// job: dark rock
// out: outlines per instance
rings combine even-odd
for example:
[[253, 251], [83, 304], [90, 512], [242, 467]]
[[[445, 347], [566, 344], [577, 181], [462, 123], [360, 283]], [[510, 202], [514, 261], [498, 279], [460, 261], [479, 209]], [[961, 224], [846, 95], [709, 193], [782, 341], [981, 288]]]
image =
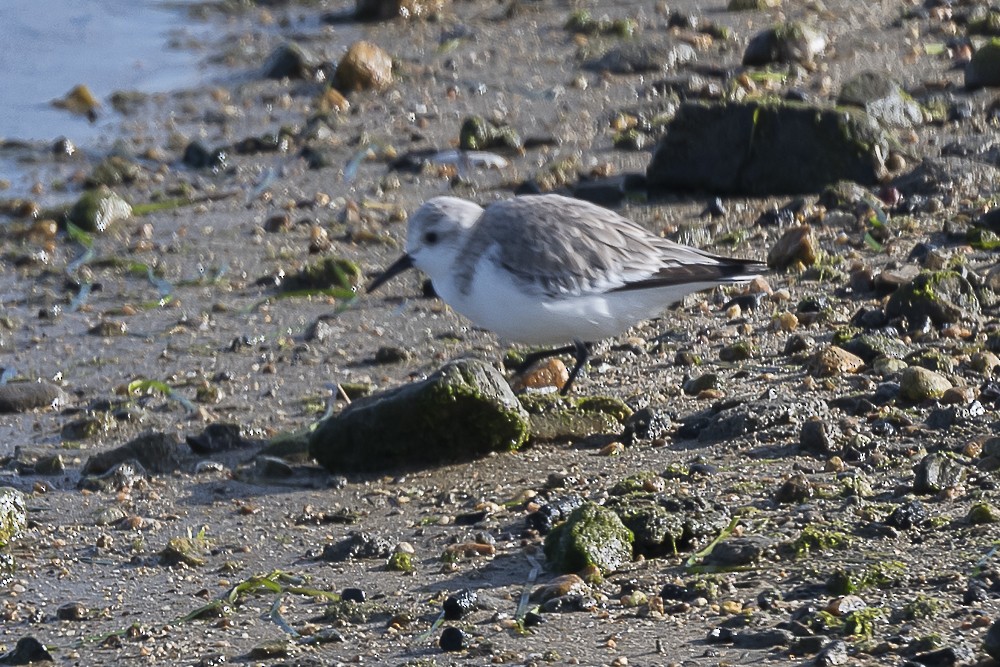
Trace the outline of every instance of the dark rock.
[[814, 492], [813, 485], [804, 474], [799, 473], [791, 476], [784, 482], [778, 490], [775, 496], [776, 501], [783, 504], [800, 503], [804, 502], [813, 496]]
[[103, 474], [120, 463], [131, 460], [137, 461], [145, 470], [155, 474], [164, 474], [177, 471], [191, 462], [191, 457], [181, 445], [178, 438], [173, 434], [151, 431], [138, 436], [124, 445], [111, 450], [93, 455], [87, 460], [81, 472], [85, 475]]
[[548, 562], [554, 570], [564, 573], [576, 572], [592, 566], [604, 573], [612, 572], [632, 560], [632, 550], [633, 534], [613, 511], [593, 503], [588, 502], [572, 512], [566, 522], [557, 525], [545, 539], [545, 552]]
[[761, 433], [780, 427], [795, 426], [809, 417], [825, 415], [827, 411], [819, 402], [807, 399], [780, 399], [743, 401], [734, 399], [719, 404], [707, 410], [685, 418], [683, 425], [676, 435], [681, 438], [696, 438], [701, 442], [731, 441], [755, 433]]
[[365, 602], [367, 596], [366, 595], [364, 590], [359, 588], [352, 588], [344, 588], [341, 593], [341, 599], [361, 603]]
[[410, 360], [411, 354], [407, 349], [394, 346], [381, 346], [376, 350], [373, 361], [377, 364], [387, 364], [402, 363]]
[[376, 470], [402, 466], [437, 463], [447, 460], [472, 460], [493, 451], [515, 450], [523, 444], [528, 434], [528, 417], [507, 383], [495, 368], [478, 360], [462, 359], [448, 364], [426, 379], [354, 401], [339, 414], [321, 422], [310, 439], [310, 454], [322, 465], [334, 472]]
[[984, 637], [983, 642], [983, 650], [995, 660], [1000, 660], [1000, 620], [994, 620]]
[[348, 537], [334, 544], [325, 545], [320, 560], [335, 562], [360, 559], [388, 559], [392, 554], [392, 545], [382, 537], [366, 532], [352, 531]]
[[937, 272], [923, 272], [892, 294], [886, 306], [886, 313], [890, 318], [904, 317], [912, 324], [928, 317], [936, 326], [966, 321], [977, 321], [981, 313], [980, 304], [974, 289], [967, 279], [955, 271], [939, 271]]
[[826, 48], [826, 37], [817, 30], [799, 22], [788, 22], [775, 27], [767, 29], [753, 36], [745, 49], [742, 63], [746, 66], [759, 66], [774, 63], [797, 63], [808, 64], [814, 62], [815, 57]]
[[921, 524], [929, 517], [923, 504], [917, 500], [911, 500], [898, 505], [894, 511], [888, 516], [885, 522], [887, 525], [904, 530], [908, 530]]
[[884, 72], [866, 71], [855, 76], [844, 84], [838, 97], [838, 104], [861, 107], [872, 116], [889, 125], [900, 127], [909, 127], [923, 123], [923, 113], [919, 104], [903, 90], [899, 84]]
[[80, 621], [85, 620], [88, 616], [88, 610], [84, 604], [80, 602], [69, 602], [59, 606], [56, 611], [56, 619], [66, 621]]
[[130, 490], [134, 487], [145, 483], [148, 475], [142, 465], [133, 458], [116, 464], [105, 473], [98, 475], [89, 475], [82, 477], [78, 483], [78, 488], [99, 492], [121, 492]]
[[638, 440], [650, 441], [666, 437], [672, 425], [670, 417], [663, 409], [651, 407], [646, 407], [637, 411], [627, 418], [622, 436], [623, 444], [632, 445]]
[[622, 496], [611, 496], [605, 506], [616, 513], [633, 535], [633, 552], [648, 557], [660, 557], [690, 549], [696, 544], [718, 534], [730, 522], [730, 515], [726, 507], [700, 498], [648, 493], [630, 493]]
[[[939, 158], [926, 158], [911, 171], [894, 178], [891, 184], [911, 199], [916, 196], [950, 196], [956, 191], [964, 191], [970, 188], [986, 187], [1000, 178], [1000, 171], [997, 167], [978, 160], [960, 157], [943, 157]], [[919, 206], [920, 200], [913, 200], [917, 211], [926, 211], [926, 206]]]
[[947, 647], [915, 654], [912, 658], [913, 662], [924, 667], [953, 667], [957, 665], [973, 664], [975, 656], [974, 652], [968, 647], [960, 646], [962, 647]]
[[210, 150], [197, 141], [189, 143], [185, 149], [182, 160], [185, 165], [194, 169], [202, 169], [209, 168], [213, 170], [225, 169], [228, 160], [228, 156], [225, 148], [218, 148]]
[[[817, 192], [827, 185], [843, 180], [851, 180], [864, 185], [874, 185], [883, 173], [884, 167], [880, 156], [888, 154], [889, 140], [878, 122], [860, 110], [829, 109], [799, 103], [755, 102], [739, 103], [685, 103], [668, 125], [646, 171], [650, 194], [673, 191], [705, 190], [720, 193], [762, 195]], [[775, 169], [774, 164], [796, 164], [796, 169]]]
[[695, 59], [696, 55], [694, 48], [682, 42], [672, 42], [665, 44], [657, 44], [649, 42], [630, 41], [615, 46], [598, 58], [585, 64], [586, 68], [597, 71], [605, 71], [617, 74], [627, 74], [649, 72], [666, 72]]
[[186, 442], [194, 453], [204, 455], [239, 449], [244, 449], [257, 445], [261, 441], [248, 438], [245, 427], [239, 424], [219, 423], [214, 423], [207, 426], [200, 434], [186, 436]]
[[268, 58], [263, 68], [263, 77], [271, 79], [310, 79], [318, 66], [318, 59], [300, 45], [294, 42], [290, 42], [277, 46]]
[[445, 619], [452, 620], [459, 620], [475, 610], [478, 600], [478, 595], [477, 591], [470, 589], [465, 589], [449, 596], [443, 603], [443, 608]]
[[803, 423], [799, 436], [799, 443], [802, 450], [819, 454], [826, 455], [831, 453], [835, 450], [833, 437], [834, 433], [834, 427], [829, 423], [820, 419], [811, 419]]
[[860, 357], [866, 364], [870, 364], [878, 358], [903, 359], [911, 351], [909, 346], [897, 337], [881, 333], [859, 333], [849, 340], [838, 343], [840, 347]]
[[753, 564], [758, 561], [770, 545], [770, 541], [760, 536], [748, 536], [727, 538], [716, 544], [712, 551], [706, 559], [706, 564], [724, 567], [736, 567]]
[[466, 647], [468, 640], [465, 632], [458, 628], [454, 627], [448, 627], [443, 630], [439, 640], [439, 645], [442, 651], [451, 652], [460, 651]]
[[17, 641], [15, 648], [3, 654], [0, 654], [0, 665], [26, 665], [39, 662], [52, 662], [55, 660], [43, 644], [33, 637], [23, 637]]
[[955, 487], [963, 481], [965, 476], [965, 467], [955, 459], [943, 454], [936, 453], [925, 456], [916, 467], [913, 488], [914, 493], [923, 495], [937, 493], [949, 488]]
[[555, 524], [566, 520], [572, 511], [581, 506], [584, 501], [578, 496], [564, 496], [543, 505], [536, 511], [529, 514], [526, 518], [527, 527], [542, 534], [548, 534]]
[[967, 88], [972, 89], [983, 87], [995, 87], [1000, 86], [1000, 38], [995, 37], [977, 49], [966, 66], [965, 73], [965, 84]]
[[841, 665], [847, 664], [850, 658], [848, 644], [842, 640], [834, 640], [825, 645], [815, 659], [814, 664], [818, 667], [835, 667]]
[[791, 645], [794, 636], [789, 631], [775, 628], [771, 629], [757, 630], [737, 632], [733, 640], [734, 645], [741, 648], [752, 649], [764, 649]]
[[45, 382], [15, 382], [0, 385], [0, 414], [7, 413], [20, 413], [39, 408], [55, 408], [65, 403], [67, 398], [62, 389], [55, 385]]

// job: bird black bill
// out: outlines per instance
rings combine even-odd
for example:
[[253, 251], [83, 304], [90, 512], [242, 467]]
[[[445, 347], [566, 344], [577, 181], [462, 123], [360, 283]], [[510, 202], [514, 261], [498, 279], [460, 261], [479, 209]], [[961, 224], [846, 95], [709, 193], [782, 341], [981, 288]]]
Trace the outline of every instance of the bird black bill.
[[369, 284], [366, 290], [367, 293], [371, 293], [390, 279], [402, 272], [413, 267], [413, 259], [408, 255], [404, 255], [395, 262]]

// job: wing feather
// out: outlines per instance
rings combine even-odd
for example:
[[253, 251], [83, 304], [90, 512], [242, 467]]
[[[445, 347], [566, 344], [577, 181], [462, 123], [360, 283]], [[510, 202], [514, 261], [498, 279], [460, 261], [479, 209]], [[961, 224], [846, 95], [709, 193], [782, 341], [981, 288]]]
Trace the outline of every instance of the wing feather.
[[[464, 262], [474, 262], [484, 254], [509, 272], [526, 291], [538, 296], [582, 295], [601, 292], [659, 287], [689, 282], [723, 282], [758, 273], [753, 262], [723, 258], [658, 237], [618, 214], [585, 201], [554, 195], [529, 195], [494, 203], [486, 208], [461, 254]], [[471, 277], [471, 269], [460, 272]]]

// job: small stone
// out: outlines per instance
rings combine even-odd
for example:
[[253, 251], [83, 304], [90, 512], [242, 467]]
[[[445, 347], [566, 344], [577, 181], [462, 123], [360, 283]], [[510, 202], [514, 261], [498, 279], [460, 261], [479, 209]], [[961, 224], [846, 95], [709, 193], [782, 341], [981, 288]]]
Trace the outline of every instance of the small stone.
[[520, 392], [526, 389], [541, 389], [551, 386], [560, 391], [569, 379], [569, 373], [564, 363], [560, 359], [552, 358], [533, 365], [524, 373], [516, 377], [511, 383], [512, 391]]
[[443, 608], [445, 619], [452, 620], [459, 620], [475, 610], [478, 600], [478, 595], [475, 590], [467, 589], [463, 590], [451, 595], [444, 601]]
[[832, 425], [818, 417], [814, 417], [804, 422], [800, 431], [799, 441], [801, 449], [805, 451], [821, 454], [828, 454], [834, 450], [834, 444], [832, 436]]
[[776, 501], [783, 504], [804, 502], [813, 496], [814, 492], [813, 486], [805, 475], [800, 473], [792, 476], [782, 484], [775, 496]]
[[88, 609], [82, 602], [70, 602], [59, 606], [56, 611], [56, 616], [58, 620], [69, 621], [80, 621], [85, 620], [88, 616]]
[[338, 64], [335, 75], [335, 80], [338, 88], [343, 91], [384, 90], [392, 84], [392, 59], [384, 50], [367, 41], [358, 41], [351, 45], [346, 53]]
[[745, 537], [734, 537], [725, 539], [718, 543], [706, 560], [708, 564], [724, 567], [736, 567], [749, 565], [759, 560], [771, 543], [765, 538], [757, 536], [747, 536]]
[[815, 264], [818, 256], [818, 244], [812, 228], [808, 225], [802, 225], [786, 230], [774, 245], [768, 253], [767, 262], [768, 267], [778, 270], [784, 269], [797, 264], [808, 266]]
[[1000, 511], [993, 504], [984, 501], [976, 503], [972, 506], [966, 516], [967, 521], [971, 524], [978, 525], [996, 523], [1000, 520]]
[[50, 663], [55, 660], [42, 643], [33, 637], [23, 637], [17, 641], [14, 648], [7, 652], [0, 655], [0, 665], [26, 665], [34, 663]]
[[983, 642], [983, 648], [986, 653], [996, 660], [1000, 660], [1000, 619], [993, 621], [985, 635]]
[[935, 372], [919, 366], [910, 366], [904, 370], [900, 378], [900, 392], [903, 397], [913, 402], [920, 402], [931, 399], [937, 399], [942, 397], [946, 391], [952, 387], [951, 382], [941, 374]]
[[838, 667], [836, 666], [847, 664], [850, 658], [848, 648], [848, 644], [842, 640], [834, 640], [825, 645], [816, 657], [814, 663], [818, 667]]
[[867, 608], [867, 604], [861, 597], [854, 595], [846, 595], [833, 599], [824, 610], [836, 617], [843, 617], [850, 613]]
[[887, 518], [885, 523], [890, 526], [904, 530], [908, 530], [923, 523], [928, 517], [927, 512], [923, 504], [917, 500], [912, 500], [900, 504]]
[[439, 645], [443, 652], [456, 652], [465, 648], [467, 644], [467, 637], [465, 632], [458, 628], [454, 627], [448, 627], [443, 630], [439, 640]]
[[938, 493], [946, 489], [954, 487], [961, 483], [965, 476], [965, 467], [957, 460], [944, 454], [934, 453], [926, 456], [916, 465], [913, 487], [914, 493], [921, 494], [927, 494]]
[[360, 603], [365, 602], [367, 596], [363, 589], [350, 587], [352, 588], [344, 588], [341, 593], [341, 599]]
[[814, 354], [809, 363], [810, 373], [815, 377], [829, 377], [856, 373], [863, 369], [865, 365], [864, 359], [838, 346], [832, 345], [823, 348]]
[[764, 649], [782, 646], [787, 646], [791, 644], [793, 639], [792, 633], [787, 630], [776, 628], [769, 629], [737, 632], [733, 639], [734, 645], [742, 648], [753, 649]]

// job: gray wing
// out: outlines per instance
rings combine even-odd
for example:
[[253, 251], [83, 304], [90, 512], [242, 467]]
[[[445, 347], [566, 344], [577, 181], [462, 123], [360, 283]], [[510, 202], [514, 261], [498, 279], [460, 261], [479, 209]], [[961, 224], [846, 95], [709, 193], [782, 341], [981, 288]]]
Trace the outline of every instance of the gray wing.
[[666, 286], [679, 283], [726, 281], [725, 259], [656, 236], [616, 213], [581, 200], [554, 195], [532, 195], [498, 202], [487, 207], [467, 243], [463, 256], [472, 259], [484, 253], [513, 275], [526, 291], [541, 296], [590, 293]]

